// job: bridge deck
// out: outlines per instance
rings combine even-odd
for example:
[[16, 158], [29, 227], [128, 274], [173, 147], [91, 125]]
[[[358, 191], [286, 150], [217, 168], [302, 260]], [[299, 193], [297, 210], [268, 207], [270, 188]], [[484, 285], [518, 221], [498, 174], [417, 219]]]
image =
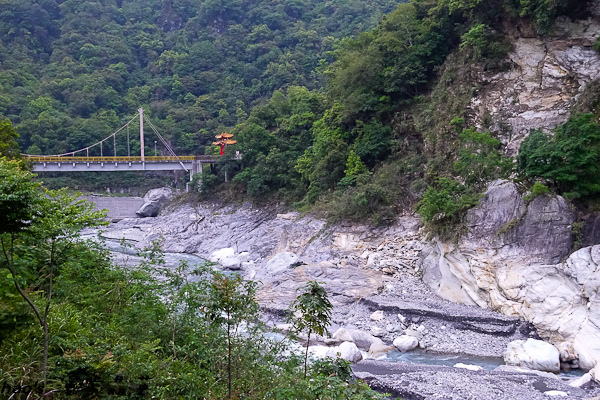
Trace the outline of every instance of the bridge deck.
[[[52, 156], [27, 156], [27, 160], [37, 163], [92, 163], [115, 162], [143, 162], [140, 156], [116, 156], [94, 157], [70, 157], [64, 156], [60, 157]], [[144, 162], [159, 162], [198, 161], [204, 163], [215, 163], [219, 157], [210, 155], [202, 155], [200, 156], [148, 156], [144, 157]]]
[[[211, 164], [216, 162], [221, 156], [204, 155], [199, 156], [145, 156], [143, 162], [140, 156], [77, 157], [59, 156], [27, 156], [27, 160], [32, 161], [34, 171], [39, 172], [72, 172], [95, 171], [167, 171], [184, 170], [190, 172], [190, 181], [194, 173], [202, 173], [202, 164]], [[241, 154], [235, 154], [232, 159], [241, 159]]]

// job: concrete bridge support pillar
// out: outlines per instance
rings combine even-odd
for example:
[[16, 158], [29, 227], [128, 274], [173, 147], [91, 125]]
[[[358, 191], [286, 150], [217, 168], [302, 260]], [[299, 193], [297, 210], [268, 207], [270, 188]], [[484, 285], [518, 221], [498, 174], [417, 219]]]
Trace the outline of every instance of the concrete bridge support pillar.
[[[190, 190], [191, 183], [194, 175], [198, 173], [202, 174], [202, 164], [199, 160], [195, 160], [192, 162], [192, 166], [190, 170], [190, 179], [188, 183], [186, 183], [186, 192], [189, 192]], [[199, 181], [199, 184], [201, 184], [201, 181]]]

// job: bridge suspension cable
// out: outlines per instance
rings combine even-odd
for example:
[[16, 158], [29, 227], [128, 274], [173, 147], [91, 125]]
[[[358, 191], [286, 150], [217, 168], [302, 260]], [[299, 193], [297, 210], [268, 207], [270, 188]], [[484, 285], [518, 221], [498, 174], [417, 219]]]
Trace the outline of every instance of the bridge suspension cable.
[[[124, 125], [114, 132], [105, 138], [98, 142], [94, 144], [78, 150], [70, 152], [60, 154], [50, 155], [38, 155], [22, 154], [23, 156], [36, 157], [56, 157], [69, 156], [69, 155], [74, 157], [76, 153], [86, 151], [86, 157], [89, 157], [89, 149], [93, 148], [96, 146], [100, 145], [101, 158], [103, 155], [103, 143], [113, 137], [113, 149], [115, 157], [116, 155], [116, 135], [122, 130], [127, 127], [128, 128], [129, 124], [139, 116], [139, 112], [135, 116]], [[128, 151], [129, 149], [129, 134], [128, 136]]]
[[165, 147], [177, 160], [183, 168], [187, 171], [189, 171], [188, 170], [176, 154], [171, 147], [167, 142], [160, 134], [156, 128], [148, 118], [144, 115], [144, 120], [146, 121], [153, 131], [158, 137]]

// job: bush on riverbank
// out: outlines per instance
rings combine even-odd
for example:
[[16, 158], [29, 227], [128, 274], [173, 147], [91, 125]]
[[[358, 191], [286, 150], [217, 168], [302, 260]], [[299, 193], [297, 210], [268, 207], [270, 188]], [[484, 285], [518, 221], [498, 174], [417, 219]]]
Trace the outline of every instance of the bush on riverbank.
[[114, 265], [107, 250], [99, 243], [79, 240], [79, 229], [102, 224], [103, 213], [93, 211], [91, 205], [65, 192], [41, 192], [31, 173], [20, 169], [18, 163], [0, 159], [2, 182], [0, 186], [0, 214], [15, 221], [1, 225], [0, 237], [0, 392], [14, 399], [50, 396], [54, 399], [186, 398], [193, 399], [320, 399], [377, 398], [376, 394], [362, 383], [350, 381], [334, 372], [345, 365], [330, 364], [329, 371], [318, 363], [305, 377], [301, 358], [287, 353], [287, 342], [275, 342], [266, 338], [255, 298], [256, 283], [212, 271], [210, 265], [190, 266], [184, 263], [173, 269], [166, 266], [158, 243], [138, 253], [142, 261], [137, 265]]
[[[53, 398], [192, 398], [223, 399], [228, 397], [229, 373], [231, 373], [231, 398], [266, 399], [347, 399], [351, 398], [370, 399], [378, 396], [361, 382], [347, 382], [336, 375], [322, 372], [322, 364], [315, 365], [304, 379], [302, 357], [282, 356], [287, 344], [271, 342], [262, 335], [264, 328], [257, 318], [257, 305], [253, 298], [254, 284], [212, 272], [205, 265], [194, 269], [184, 264], [174, 270], [164, 267], [161, 254], [154, 248], [145, 253], [146, 258], [139, 268], [132, 269], [112, 266], [105, 252], [90, 244], [81, 244], [77, 246], [81, 257], [63, 269], [55, 288], [56, 296], [52, 305], [53, 316], [50, 322], [50, 347], [48, 380], [45, 389], [41, 385], [40, 358], [42, 351], [39, 327], [33, 324], [15, 327], [0, 345], [1, 381], [11, 388], [31, 386], [37, 396], [54, 391]], [[335, 363], [329, 366], [330, 371], [336, 368]], [[20, 317], [27, 315], [24, 308]]]

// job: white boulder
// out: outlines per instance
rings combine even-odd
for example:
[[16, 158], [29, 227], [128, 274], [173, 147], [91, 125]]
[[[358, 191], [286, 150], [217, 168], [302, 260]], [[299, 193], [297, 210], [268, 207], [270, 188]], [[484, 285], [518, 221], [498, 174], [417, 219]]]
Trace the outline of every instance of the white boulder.
[[316, 345], [312, 345], [314, 346], [309, 346], [308, 350], [309, 356], [319, 359], [324, 358], [328, 356], [327, 354], [330, 349], [328, 346]]
[[220, 261], [219, 264], [225, 268], [231, 270], [236, 271], [241, 269], [241, 261], [236, 258], [232, 257], [230, 258], [226, 258]]
[[458, 363], [453, 366], [454, 368], [458, 368], [465, 369], [473, 371], [479, 371], [484, 369], [481, 366], [477, 365]]
[[560, 361], [563, 362], [570, 362], [575, 360], [579, 358], [576, 352], [572, 343], [568, 342], [561, 342], [556, 346], [559, 351], [560, 357]]
[[373, 321], [378, 321], [384, 318], [384, 313], [382, 310], [378, 310], [371, 314], [370, 319]]
[[402, 352], [406, 352], [411, 350], [417, 347], [419, 343], [418, 339], [416, 337], [407, 335], [403, 335], [393, 340], [393, 344], [398, 350]]
[[212, 252], [210, 256], [209, 255], [209, 260], [213, 262], [220, 262], [220, 261], [225, 259], [234, 257], [236, 251], [232, 248], [222, 248], [222, 249]]
[[600, 382], [600, 365], [597, 366], [589, 371], [590, 376], [595, 380], [595, 381]]
[[526, 341], [522, 340], [513, 341], [509, 343], [504, 354], [504, 360], [507, 365], [519, 366], [539, 371], [560, 372], [560, 356], [557, 348], [550, 344], [539, 340], [531, 339], [527, 339]]
[[331, 348], [327, 351], [327, 356], [336, 358], [338, 355], [345, 360], [353, 363], [358, 362], [362, 360], [362, 355], [360, 351], [356, 345], [352, 342], [342, 342], [339, 346]]
[[343, 342], [351, 342], [355, 343], [358, 347], [367, 350], [369, 350], [372, 344], [377, 343], [383, 343], [382, 340], [364, 331], [358, 330], [339, 328], [332, 336], [331, 338], [339, 340]]
[[373, 343], [370, 347], [368, 353], [369, 357], [372, 358], [377, 358], [385, 354], [394, 350], [395, 350], [395, 347], [386, 345], [385, 343], [381, 342], [379, 343]]
[[553, 390], [550, 391], [548, 391], [544, 392], [545, 395], [554, 397], [555, 396], [565, 397], [569, 394], [563, 391]]
[[570, 381], [569, 382], [568, 384], [573, 387], [580, 387], [585, 384], [591, 381], [592, 380], [592, 376], [588, 373], [587, 373], [583, 375]]
[[384, 336], [386, 332], [385, 330], [379, 327], [375, 326], [370, 329], [372, 335], [378, 337]]

